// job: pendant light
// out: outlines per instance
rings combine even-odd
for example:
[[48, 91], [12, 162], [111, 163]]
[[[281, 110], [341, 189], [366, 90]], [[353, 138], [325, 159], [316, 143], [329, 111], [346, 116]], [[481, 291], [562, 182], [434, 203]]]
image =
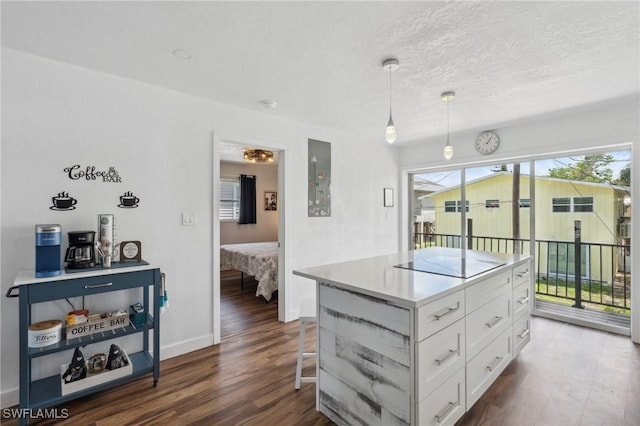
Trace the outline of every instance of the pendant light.
[[382, 66], [385, 70], [389, 72], [389, 108], [390, 110], [388, 123], [386, 129], [385, 135], [385, 139], [390, 143], [396, 142], [397, 134], [396, 127], [393, 121], [392, 114], [392, 105], [391, 98], [392, 100], [391, 81], [391, 73], [399, 68], [399, 61], [394, 58], [390, 58], [383, 61]]
[[447, 137], [445, 146], [443, 152], [444, 158], [448, 160], [452, 159], [453, 153], [453, 148], [450, 142], [450, 123], [449, 108], [449, 104], [455, 97], [455, 92], [451, 91], [441, 93], [441, 100], [447, 103]]

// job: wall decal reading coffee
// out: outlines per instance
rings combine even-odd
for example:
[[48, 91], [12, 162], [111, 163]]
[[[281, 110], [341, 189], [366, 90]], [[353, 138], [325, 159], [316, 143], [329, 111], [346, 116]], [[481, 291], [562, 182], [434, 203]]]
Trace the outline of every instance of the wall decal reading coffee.
[[83, 178], [88, 181], [97, 180], [102, 177], [102, 182], [107, 182], [120, 183], [121, 179], [118, 173], [114, 167], [109, 167], [109, 171], [101, 171], [96, 169], [96, 166], [87, 166], [83, 170], [81, 165], [75, 165], [70, 167], [64, 168], [64, 172], [67, 173], [69, 178], [73, 180], [78, 180]]
[[139, 203], [140, 199], [133, 194], [133, 193], [129, 191], [124, 193], [124, 194], [120, 196], [120, 203], [117, 207], [124, 208], [137, 208]]
[[74, 210], [77, 203], [77, 200], [72, 197], [66, 192], [63, 191], [52, 197], [52, 201], [53, 205], [49, 209], [63, 211], [70, 210]]

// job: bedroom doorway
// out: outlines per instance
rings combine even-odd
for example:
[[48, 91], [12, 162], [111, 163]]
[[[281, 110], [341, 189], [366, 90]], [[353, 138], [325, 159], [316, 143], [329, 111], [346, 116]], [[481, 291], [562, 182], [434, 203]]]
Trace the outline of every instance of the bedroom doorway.
[[[283, 216], [284, 210], [284, 163], [284, 150], [261, 141], [218, 139], [214, 137], [213, 268], [214, 295], [213, 308], [214, 344], [223, 339], [271, 322], [278, 322], [284, 307], [283, 283], [281, 261], [284, 250], [284, 226]], [[245, 224], [239, 224], [241, 203], [240, 196], [240, 176], [252, 182], [255, 199], [255, 217]], [[250, 162], [245, 159], [247, 151], [267, 152], [269, 157], [273, 154], [273, 161]]]

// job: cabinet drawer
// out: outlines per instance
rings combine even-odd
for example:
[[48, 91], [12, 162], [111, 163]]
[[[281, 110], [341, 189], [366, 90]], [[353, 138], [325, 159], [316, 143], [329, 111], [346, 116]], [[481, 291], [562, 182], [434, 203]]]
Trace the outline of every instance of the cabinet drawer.
[[479, 308], [489, 302], [495, 299], [496, 295], [504, 291], [504, 286], [508, 286], [511, 290], [511, 278], [512, 272], [510, 269], [495, 276], [488, 278], [469, 287], [465, 291], [466, 312], [469, 313]]
[[526, 315], [521, 318], [514, 321], [512, 331], [513, 329], [513, 356], [514, 358], [518, 355], [521, 350], [530, 340], [530, 316]]
[[530, 307], [531, 303], [530, 296], [530, 291], [529, 282], [524, 283], [513, 289], [513, 301], [512, 305], [513, 309], [513, 318], [517, 318], [522, 315], [526, 313], [530, 313]]
[[69, 278], [63, 281], [33, 284], [28, 286], [28, 302], [29, 304], [80, 296], [121, 290], [154, 284], [154, 269], [147, 270], [119, 273], [89, 277], [85, 277], [73, 278], [73, 274], [68, 274]]
[[509, 327], [474, 358], [467, 365], [467, 391], [466, 395], [467, 407], [469, 410], [473, 405], [490, 386], [498, 376], [511, 361], [511, 328]]
[[420, 401], [439, 386], [456, 371], [465, 366], [465, 323], [463, 319], [458, 320], [458, 321], [419, 343], [417, 347], [418, 394], [416, 400]]
[[513, 286], [515, 287], [521, 284], [526, 282], [528, 283], [530, 279], [530, 261], [523, 264], [513, 268]]
[[431, 426], [454, 425], [457, 420], [461, 418], [465, 411], [466, 406], [465, 397], [465, 369], [461, 368], [442, 385], [436, 390], [418, 404], [418, 424], [422, 426]]
[[466, 343], [467, 359], [471, 359], [487, 345], [493, 339], [511, 325], [510, 307], [511, 299], [511, 292], [509, 287], [505, 287], [505, 290], [500, 294], [491, 302], [470, 314], [466, 318]]
[[416, 331], [417, 341], [421, 341], [465, 316], [465, 307], [464, 292], [462, 290], [422, 306], [417, 309], [416, 320]]

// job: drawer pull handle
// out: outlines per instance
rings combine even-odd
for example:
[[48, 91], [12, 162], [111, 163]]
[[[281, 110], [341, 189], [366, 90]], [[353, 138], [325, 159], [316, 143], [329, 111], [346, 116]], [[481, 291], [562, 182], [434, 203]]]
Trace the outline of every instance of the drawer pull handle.
[[452, 410], [459, 406], [459, 402], [448, 402], [447, 406], [433, 417], [435, 419], [437, 423], [439, 423], [443, 420], [450, 414]]
[[523, 331], [523, 332], [517, 336], [521, 339], [524, 339], [528, 334], [529, 336], [530, 330], [528, 329], [524, 330]]
[[503, 357], [496, 357], [491, 364], [486, 367], [486, 369], [490, 372], [492, 372], [499, 364], [502, 361]]
[[517, 277], [520, 278], [521, 278], [528, 274], [529, 270], [528, 267], [526, 270], [522, 272], [517, 274]]
[[528, 304], [529, 302], [529, 297], [527, 296], [528, 297], [524, 297], [518, 300], [518, 303], [522, 305]]
[[448, 353], [445, 357], [440, 359], [436, 359], [435, 361], [438, 366], [440, 365], [459, 351], [455, 350], [450, 349], [449, 348]]
[[89, 285], [85, 285], [84, 288], [87, 289], [91, 289], [103, 287], [108, 287], [113, 285], [112, 281], [108, 283], [99, 284]]
[[488, 328], [491, 328], [500, 322], [503, 318], [502, 316], [495, 316], [493, 320], [494, 321], [489, 322], [485, 324]]
[[435, 319], [438, 321], [442, 318], [456, 311], [460, 308], [460, 304], [459, 301], [455, 307], [449, 307], [442, 311], [440, 313], [434, 314]]

